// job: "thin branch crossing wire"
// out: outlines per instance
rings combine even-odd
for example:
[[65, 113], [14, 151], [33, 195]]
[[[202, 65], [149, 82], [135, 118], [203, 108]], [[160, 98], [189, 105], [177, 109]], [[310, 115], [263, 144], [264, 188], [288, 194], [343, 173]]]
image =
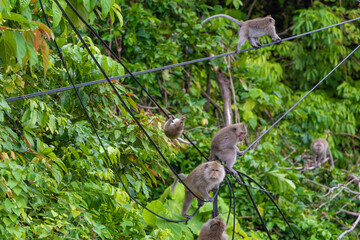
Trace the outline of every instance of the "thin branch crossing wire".
[[[146, 70], [132, 73], [133, 76], [159, 71], [166, 69], [187, 65], [203, 61], [206, 61], [218, 58], [235, 54], [235, 50], [234, 52], [230, 52], [218, 55], [187, 61], [182, 63], [174, 64], [156, 68]], [[30, 94], [13, 97], [5, 99], [8, 102], [16, 101], [16, 100], [39, 96], [47, 94], [59, 92], [72, 89], [72, 86], [65, 87], [44, 91]], [[298, 35], [283, 39], [282, 42], [288, 41], [327, 29], [338, 26], [355, 21], [360, 20], [360, 17], [346, 21], [315, 30], [304, 33]], [[75, 85], [77, 88], [91, 85], [105, 82], [108, 80], [106, 79], [99, 80], [78, 84]], [[119, 76], [109, 78], [109, 80], [116, 80], [132, 76], [129, 74]], [[261, 47], [264, 47], [276, 44], [279, 44], [276, 42], [273, 42], [262, 45]], [[240, 53], [249, 51], [257, 49], [253, 48], [249, 48], [240, 51]]]

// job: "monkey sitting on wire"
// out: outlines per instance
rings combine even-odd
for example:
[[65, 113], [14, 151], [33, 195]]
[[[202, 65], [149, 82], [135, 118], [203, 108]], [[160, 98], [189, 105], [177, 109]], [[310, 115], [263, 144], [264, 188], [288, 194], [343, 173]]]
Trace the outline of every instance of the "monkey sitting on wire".
[[272, 39], [272, 41], [277, 42], [281, 42], [282, 40], [276, 33], [275, 25], [275, 21], [269, 14], [267, 17], [251, 19], [243, 22], [236, 19], [230, 16], [223, 14], [219, 14], [210, 17], [201, 22], [202, 24], [214, 18], [221, 17], [227, 18], [237, 24], [239, 27], [238, 34], [239, 32], [239, 39], [237, 44], [236, 53], [239, 53], [239, 49], [245, 42], [248, 39], [252, 47], [257, 48], [261, 47], [261, 44], [258, 38], [265, 35], [269, 35]]
[[[216, 191], [219, 187], [220, 183], [224, 180], [225, 174], [225, 170], [223, 166], [219, 163], [214, 161], [202, 163], [198, 166], [187, 176], [182, 173], [178, 175], [183, 179], [185, 184], [198, 196], [202, 198], [207, 201], [213, 201], [215, 197], [210, 197], [209, 192]], [[181, 214], [186, 218], [190, 218], [191, 216], [187, 214], [192, 202], [193, 198], [195, 197], [189, 190], [185, 188], [185, 196], [182, 208]], [[174, 181], [171, 191], [173, 194], [178, 181], [177, 177]], [[202, 206], [205, 202], [198, 199], [198, 206]]]

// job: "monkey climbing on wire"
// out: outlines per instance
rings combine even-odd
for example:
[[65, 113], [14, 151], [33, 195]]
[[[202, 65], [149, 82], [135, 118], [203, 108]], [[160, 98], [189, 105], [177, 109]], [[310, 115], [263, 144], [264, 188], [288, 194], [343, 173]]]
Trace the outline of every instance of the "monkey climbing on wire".
[[214, 160], [218, 159], [221, 161], [225, 162], [225, 165], [229, 170], [232, 174], [237, 175], [237, 172], [233, 168], [237, 155], [241, 156], [245, 153], [237, 148], [237, 144], [241, 143], [245, 138], [247, 133], [247, 129], [244, 123], [236, 123], [238, 124], [233, 124], [225, 127], [221, 129], [216, 133], [212, 139], [211, 144], [211, 152], [208, 160]]
[[252, 47], [257, 48], [261, 47], [261, 44], [258, 38], [265, 35], [269, 35], [272, 39], [272, 41], [277, 42], [281, 42], [282, 40], [276, 33], [275, 25], [275, 21], [269, 14], [267, 17], [251, 19], [243, 22], [225, 14], [217, 14], [206, 19], [201, 23], [203, 24], [208, 21], [214, 18], [221, 17], [227, 18], [235, 23], [239, 26], [238, 32], [239, 36], [239, 39], [237, 44], [236, 53], [239, 53], [239, 49], [245, 42], [248, 39]]

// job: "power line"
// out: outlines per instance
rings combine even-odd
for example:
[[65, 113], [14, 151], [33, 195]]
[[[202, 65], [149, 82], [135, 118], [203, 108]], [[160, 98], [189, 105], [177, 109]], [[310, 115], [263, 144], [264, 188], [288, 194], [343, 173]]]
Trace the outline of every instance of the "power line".
[[[203, 61], [206, 61], [226, 56], [235, 54], [235, 51], [230, 52], [218, 55], [202, 58], [184, 62], [183, 63], [173, 64], [161, 67], [146, 70], [132, 73], [133, 76], [159, 71], [166, 69], [187, 65]], [[4, 101], [10, 102], [22, 99], [39, 96], [47, 94], [59, 92], [68, 90], [73, 89], [73, 86], [69, 86], [65, 87], [59, 88], [35, 93], [19, 96], [8, 98]], [[298, 35], [283, 39], [282, 42], [288, 41], [317, 32], [334, 27], [338, 26], [355, 21], [360, 20], [360, 17], [350, 20], [346, 21], [315, 30], [304, 33]], [[106, 82], [106, 79], [100, 79], [102, 80], [97, 80], [89, 82], [74, 85], [78, 88], [91, 85]], [[129, 74], [125, 74], [120, 76], [109, 78], [111, 80], [116, 80], [132, 76]], [[262, 45], [261, 47], [266, 47], [271, 45], [278, 44], [278, 42], [273, 42]], [[240, 51], [240, 53], [250, 51], [256, 48], [249, 48]]]

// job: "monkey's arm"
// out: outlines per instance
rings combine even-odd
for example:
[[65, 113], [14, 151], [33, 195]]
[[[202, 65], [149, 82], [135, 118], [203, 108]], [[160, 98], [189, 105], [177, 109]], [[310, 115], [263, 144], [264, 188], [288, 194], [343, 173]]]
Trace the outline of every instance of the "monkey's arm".
[[331, 166], [333, 170], [334, 168], [334, 163], [330, 148], [328, 147], [329, 157], [331, 162]]
[[245, 151], [241, 151], [237, 148], [239, 147], [236, 147], [236, 154], [239, 156], [243, 156], [245, 153]]

